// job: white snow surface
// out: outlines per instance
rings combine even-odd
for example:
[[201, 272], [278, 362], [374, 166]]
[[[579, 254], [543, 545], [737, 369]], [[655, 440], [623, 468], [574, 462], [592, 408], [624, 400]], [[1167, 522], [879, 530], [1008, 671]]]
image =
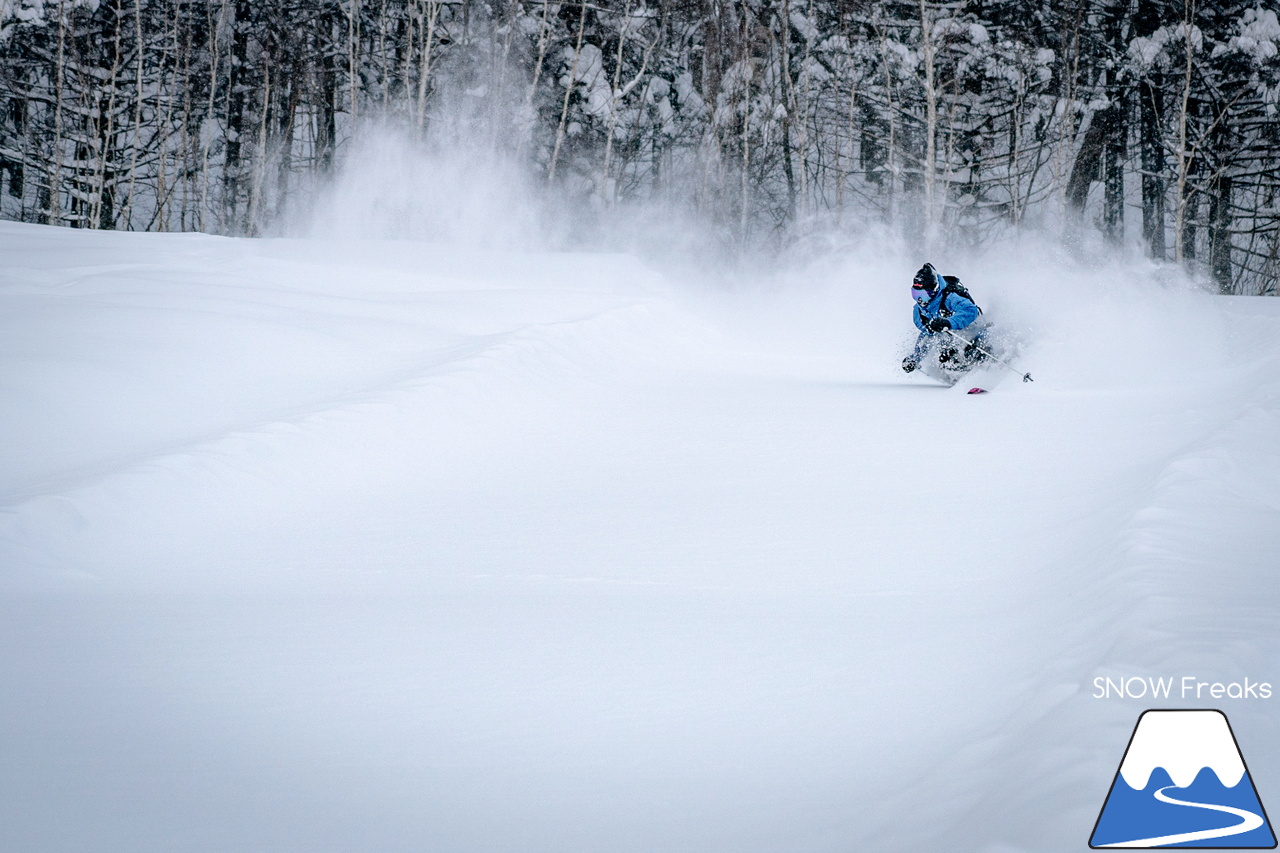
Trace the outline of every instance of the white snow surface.
[[1200, 771], [1207, 767], [1213, 771], [1224, 786], [1233, 787], [1239, 783], [1247, 771], [1224, 714], [1216, 710], [1168, 711], [1154, 710], [1145, 713], [1139, 722], [1120, 768], [1120, 772], [1127, 784], [1136, 790], [1145, 790], [1151, 774], [1157, 767], [1163, 767], [1168, 773], [1174, 785], [1181, 788], [1191, 786]]
[[[520, 252], [373, 241], [235, 240], [196, 235], [88, 233], [0, 222], [0, 851], [298, 851], [1062, 851], [1083, 849], [1144, 700], [1092, 699], [1094, 677], [1191, 676], [1210, 681], [1280, 681], [1280, 451], [1280, 299], [1208, 297], [1144, 262], [1088, 268], [1012, 249], [957, 268], [993, 318], [1028, 341], [1020, 365], [1036, 378], [974, 397], [898, 371], [910, 334], [907, 280], [920, 259], [848, 255], [764, 284], [717, 289], [627, 256]], [[1264, 802], [1280, 797], [1277, 699], [1170, 703], [1227, 711]]]

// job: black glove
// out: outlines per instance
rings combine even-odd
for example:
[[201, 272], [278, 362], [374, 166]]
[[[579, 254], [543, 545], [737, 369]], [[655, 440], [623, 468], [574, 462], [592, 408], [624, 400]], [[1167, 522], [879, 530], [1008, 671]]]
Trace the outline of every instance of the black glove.
[[905, 372], [910, 373], [917, 369], [919, 363], [911, 357], [906, 357], [902, 363], [902, 368]]
[[937, 334], [944, 330], [952, 328], [950, 322], [946, 319], [937, 317], [927, 320], [924, 325], [930, 333]]

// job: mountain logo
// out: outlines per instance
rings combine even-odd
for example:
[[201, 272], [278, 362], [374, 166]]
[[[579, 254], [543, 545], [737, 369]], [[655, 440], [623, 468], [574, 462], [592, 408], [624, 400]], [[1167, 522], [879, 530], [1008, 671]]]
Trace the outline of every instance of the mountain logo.
[[1139, 718], [1090, 838], [1090, 848], [1200, 848], [1273, 849], [1278, 844], [1226, 716], [1218, 710], [1146, 710]]

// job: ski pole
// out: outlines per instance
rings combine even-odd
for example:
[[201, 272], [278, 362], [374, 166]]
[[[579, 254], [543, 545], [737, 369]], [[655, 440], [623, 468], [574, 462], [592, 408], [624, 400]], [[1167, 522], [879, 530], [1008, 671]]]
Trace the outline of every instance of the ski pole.
[[1020, 371], [1008, 362], [996, 356], [976, 343], [958, 335], [955, 331], [948, 328], [946, 330], [949, 335], [961, 342], [967, 347], [972, 347], [1003, 366], [1021, 375], [1024, 382], [1032, 382], [1033, 380], [1029, 373], [1024, 373]]

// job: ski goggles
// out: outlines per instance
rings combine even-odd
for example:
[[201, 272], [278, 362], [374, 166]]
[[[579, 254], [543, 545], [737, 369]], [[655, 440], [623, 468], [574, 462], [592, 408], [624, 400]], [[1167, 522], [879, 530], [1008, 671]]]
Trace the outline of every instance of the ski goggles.
[[923, 287], [913, 286], [911, 290], [912, 295], [916, 302], [926, 302], [933, 298], [933, 293]]

